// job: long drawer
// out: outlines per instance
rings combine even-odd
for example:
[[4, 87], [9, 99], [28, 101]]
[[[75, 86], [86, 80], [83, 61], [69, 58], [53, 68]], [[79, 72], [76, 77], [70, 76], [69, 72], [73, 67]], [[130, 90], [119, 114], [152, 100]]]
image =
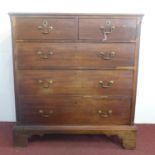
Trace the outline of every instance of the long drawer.
[[99, 95], [114, 95], [131, 96], [132, 90], [132, 85], [133, 73], [132, 71], [112, 70], [87, 70], [83, 71], [77, 70], [53, 70], [49, 71], [43, 70], [20, 70], [17, 72], [17, 76], [16, 78], [18, 82], [18, 86], [17, 89], [19, 94], [22, 95], [42, 95], [63, 94], [81, 94], [92, 95], [90, 94]]
[[90, 40], [110, 41], [131, 41], [136, 40], [137, 29], [136, 26], [137, 26], [136, 21], [137, 23], [136, 19], [130, 19], [132, 18], [126, 19], [112, 18], [112, 17], [110, 18], [97, 18], [93, 19], [84, 18], [79, 20], [79, 39]]
[[134, 56], [135, 44], [129, 43], [124, 44], [118, 43], [109, 44], [85, 43], [17, 43], [16, 45], [16, 49], [17, 65], [19, 69], [27, 68], [30, 69], [35, 69], [42, 68], [40, 69], [64, 68], [68, 69], [72, 68], [87, 69], [91, 68], [92, 69], [97, 69], [114, 68], [123, 66], [133, 66], [134, 64]]
[[53, 96], [50, 98], [43, 98], [39, 96], [35, 97], [37, 96], [25, 97], [24, 96], [19, 99], [21, 103], [19, 112], [20, 114], [20, 119], [23, 125], [24, 124], [41, 124], [62, 125], [68, 124], [75, 125], [114, 125], [127, 124], [129, 123], [131, 102], [129, 98], [115, 99], [103, 99], [75, 97], [67, 97], [59, 96], [55, 97]]
[[30, 17], [32, 18], [26, 17], [16, 17], [15, 22], [14, 20], [15, 35], [15, 39], [19, 40], [28, 39], [32, 40], [37, 39], [56, 39], [54, 40], [61, 39], [76, 39], [77, 37], [77, 21], [75, 17], [65, 17], [63, 18], [58, 16], [56, 17]]

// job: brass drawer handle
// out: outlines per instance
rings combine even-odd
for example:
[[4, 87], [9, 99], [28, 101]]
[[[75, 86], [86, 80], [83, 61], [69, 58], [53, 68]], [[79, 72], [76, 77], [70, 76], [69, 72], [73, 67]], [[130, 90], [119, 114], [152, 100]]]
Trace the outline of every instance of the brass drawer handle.
[[99, 117], [100, 116], [106, 118], [110, 116], [111, 114], [112, 116], [113, 111], [111, 109], [106, 111], [104, 110], [98, 110]]
[[54, 28], [50, 25], [49, 24], [47, 20], [45, 18], [42, 22], [42, 23], [43, 24], [38, 26], [38, 30], [41, 30], [41, 33], [44, 34], [49, 34], [53, 29]]
[[49, 88], [49, 87], [53, 82], [53, 80], [48, 80], [44, 81], [42, 80], [38, 80], [38, 83], [44, 88]]
[[107, 20], [106, 19], [105, 24], [104, 26], [100, 26], [101, 33], [103, 34], [103, 41], [107, 40], [107, 35], [111, 34], [114, 30], [115, 28], [115, 26], [111, 24], [113, 23], [109, 20]]
[[113, 80], [107, 81], [101, 81], [103, 80], [99, 81], [99, 85], [100, 84], [102, 88], [108, 88], [113, 86], [114, 82]]
[[50, 59], [48, 58], [54, 54], [50, 49], [46, 52], [41, 51], [43, 50], [38, 50], [37, 52], [37, 56], [38, 54], [40, 58], [43, 59]]
[[110, 51], [112, 52], [101, 52], [99, 53], [101, 58], [103, 58], [105, 60], [110, 60], [114, 57], [115, 57], [116, 54], [115, 51]]
[[53, 110], [48, 111], [50, 112], [45, 112], [45, 111], [41, 109], [38, 111], [41, 116], [46, 118], [50, 117], [53, 113]]

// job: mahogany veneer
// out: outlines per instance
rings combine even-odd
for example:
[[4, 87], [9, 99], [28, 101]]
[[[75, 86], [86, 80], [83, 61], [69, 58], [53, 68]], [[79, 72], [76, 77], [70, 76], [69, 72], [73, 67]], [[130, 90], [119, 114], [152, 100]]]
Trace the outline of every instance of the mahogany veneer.
[[140, 38], [140, 30], [142, 15], [127, 15], [93, 14], [23, 14], [11, 13], [13, 50], [15, 87], [16, 103], [16, 112], [17, 120], [16, 125], [13, 130], [14, 142], [14, 146], [26, 146], [29, 137], [36, 134], [41, 135], [48, 133], [71, 134], [97, 134], [116, 135], [120, 138], [125, 149], [134, 149], [136, 145], [136, 128], [133, 123], [134, 119], [136, 92], [138, 65], [138, 53]]

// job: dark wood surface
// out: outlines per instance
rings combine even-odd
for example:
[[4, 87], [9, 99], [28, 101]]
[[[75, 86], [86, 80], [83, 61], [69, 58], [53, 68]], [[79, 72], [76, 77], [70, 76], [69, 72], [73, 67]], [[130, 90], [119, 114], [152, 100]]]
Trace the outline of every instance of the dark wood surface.
[[[121, 41], [122, 40], [126, 41], [135, 40], [136, 38], [136, 19], [112, 19], [114, 18], [110, 19], [111, 23], [111, 24], [115, 26], [115, 28], [112, 33], [107, 36], [108, 40], [108, 41], [113, 40]], [[79, 20], [79, 39], [91, 39], [102, 40], [104, 37], [100, 29], [100, 27], [105, 26], [105, 22], [109, 19], [104, 18], [94, 19], [88, 19], [84, 18]]]
[[[16, 33], [15, 37], [17, 40], [24, 39], [76, 39], [77, 37], [77, 23], [76, 18], [64, 18], [66, 19], [58, 18], [22, 18], [18, 17], [20, 18], [16, 18], [15, 23], [15, 29]], [[47, 21], [47, 27], [51, 27], [52, 28], [49, 34], [47, 29], [45, 32], [46, 34], [42, 33], [44, 32], [44, 28], [42, 29], [38, 29], [38, 26], [40, 26], [44, 27], [43, 22], [46, 21]]]
[[123, 125], [98, 125], [100, 126], [94, 125], [92, 126], [88, 125], [82, 125], [78, 126], [76, 125], [72, 126], [68, 125], [67, 126], [61, 125], [62, 126], [57, 125], [53, 126], [45, 125], [34, 125], [24, 126], [20, 125], [22, 126], [15, 126], [13, 130], [14, 141], [14, 145], [17, 146], [27, 146], [28, 140], [29, 137], [33, 135], [40, 135], [40, 136], [46, 133], [47, 134], [51, 133], [56, 134], [54, 133], [63, 134], [104, 134], [108, 136], [110, 135], [114, 136], [117, 135], [121, 140], [122, 138], [122, 144], [123, 148], [128, 149], [135, 149], [136, 143], [136, 133], [137, 129], [135, 126]]
[[[82, 68], [89, 69], [104, 69], [109, 68], [107, 69], [112, 69], [118, 66], [134, 66], [134, 56], [135, 44], [131, 43], [123, 43], [125, 44], [118, 43], [108, 44], [96, 43], [90, 44], [92, 43], [18, 43], [16, 44], [17, 60], [17, 64], [19, 69], [49, 69], [56, 68], [60, 69], [62, 68], [66, 68], [70, 69], [71, 68], [78, 69]], [[51, 56], [50, 54], [51, 51]]]
[[[25, 96], [20, 98], [21, 103], [22, 101], [21, 112], [20, 110], [21, 116], [21, 121], [25, 124], [41, 124], [62, 125], [121, 125], [119, 124], [125, 125], [129, 123], [130, 112], [130, 108], [131, 102], [128, 98], [118, 99], [103, 99], [80, 97], [68, 97], [60, 96], [44, 97], [44, 98], [39, 96], [36, 100], [36, 96], [27, 97]], [[107, 113], [110, 111], [112, 113]]]
[[[102, 134], [113, 135], [118, 135], [123, 141], [123, 147], [130, 149], [135, 148], [135, 135], [136, 128], [133, 132], [133, 124], [135, 107], [138, 63], [138, 51], [140, 39], [140, 28], [142, 15], [96, 14], [21, 14], [11, 13], [13, 49], [16, 105], [17, 124], [14, 130], [14, 145], [26, 145], [28, 137], [34, 134], [53, 133], [80, 133], [89, 133], [94, 134], [98, 132]], [[75, 125], [79, 127], [77, 132], [74, 129]], [[38, 126], [38, 131], [33, 127], [33, 125]], [[87, 130], [82, 128], [87, 125]], [[57, 130], [53, 130], [57, 125]], [[125, 128], [120, 125], [126, 125]], [[22, 125], [26, 126], [23, 129]], [[50, 126], [44, 126], [48, 124]]]
[[[73, 70], [75, 71], [70, 70], [60, 71], [55, 70], [53, 71], [43, 71], [41, 70], [37, 71], [35, 70], [33, 71], [22, 70], [18, 72], [18, 78], [17, 76], [18, 84], [18, 91], [19, 95], [45, 95], [60, 94], [77, 95], [81, 94], [90, 95], [114, 95], [131, 96], [132, 90], [132, 71], [108, 71], [110, 70], [102, 71], [78, 71]], [[111, 81], [115, 82], [110, 86], [109, 85], [110, 80]], [[52, 83], [47, 82], [52, 79]], [[100, 84], [100, 81], [103, 81], [103, 84]], [[42, 80], [42, 83], [39, 82], [39, 80]]]

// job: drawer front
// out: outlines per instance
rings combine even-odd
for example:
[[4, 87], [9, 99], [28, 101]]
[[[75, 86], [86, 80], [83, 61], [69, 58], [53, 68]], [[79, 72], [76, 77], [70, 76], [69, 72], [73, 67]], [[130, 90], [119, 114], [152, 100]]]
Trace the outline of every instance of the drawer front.
[[24, 124], [41, 124], [62, 125], [110, 125], [114, 125], [127, 124], [129, 123], [130, 113], [130, 99], [104, 99], [106, 100], [100, 99], [86, 99], [78, 97], [64, 97], [60, 96], [58, 97], [47, 98], [35, 97], [21, 97], [20, 99], [21, 103], [20, 112], [20, 121]]
[[132, 82], [133, 72], [131, 71], [119, 71], [115, 70], [115, 71], [110, 70], [104, 71], [88, 71], [90, 70], [83, 71], [67, 70], [61, 71], [63, 70], [57, 71], [58, 70], [48, 71], [42, 71], [44, 70], [36, 71], [21, 70], [19, 71], [18, 72], [17, 78], [18, 84], [18, 93], [21, 95], [42, 95], [63, 94], [71, 94], [75, 95], [82, 94], [91, 95], [89, 94], [98, 95], [125, 95], [130, 96], [132, 91]]
[[101, 18], [97, 19], [80, 19], [79, 24], [79, 38], [82, 39], [89, 39], [107, 41], [128, 41], [135, 40], [136, 38], [136, 19], [108, 19]]
[[74, 18], [64, 18], [54, 17], [52, 18], [48, 17], [42, 18], [44, 17], [30, 17], [32, 18], [26, 17], [22, 18], [20, 17], [16, 17], [15, 32], [15, 37], [17, 40], [24, 39], [76, 39], [77, 37], [77, 26], [76, 19]]
[[40, 68], [42, 69], [63, 68], [91, 68], [95, 69], [97, 68], [101, 69], [110, 68], [114, 68], [118, 66], [133, 66], [134, 64], [134, 51], [135, 45], [131, 43], [122, 44], [118, 43], [112, 44], [100, 44], [76, 43], [78, 44], [72, 43], [17, 43], [16, 47], [17, 59], [17, 63], [19, 68], [21, 69], [25, 68], [36, 69]]

